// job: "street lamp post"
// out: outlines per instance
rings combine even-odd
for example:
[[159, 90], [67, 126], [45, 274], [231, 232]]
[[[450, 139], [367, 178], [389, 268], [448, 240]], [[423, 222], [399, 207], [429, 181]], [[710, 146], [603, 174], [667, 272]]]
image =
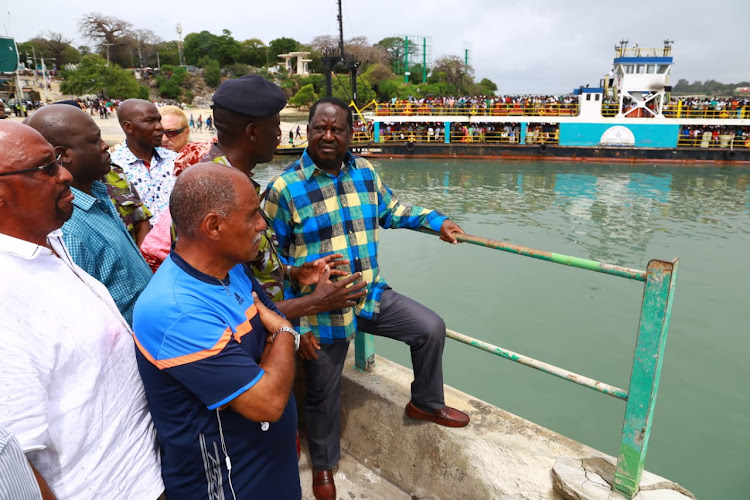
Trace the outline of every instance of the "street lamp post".
[[110, 62], [110, 51], [109, 47], [115, 44], [111, 43], [106, 43], [105, 41], [104, 45], [106, 46], [107, 58], [107, 66], [109, 66]]
[[178, 35], [178, 46], [179, 60], [180, 66], [184, 66], [185, 65], [183, 59], [183, 52], [182, 31], [182, 27], [180, 23], [179, 22], [176, 26], [176, 31]]

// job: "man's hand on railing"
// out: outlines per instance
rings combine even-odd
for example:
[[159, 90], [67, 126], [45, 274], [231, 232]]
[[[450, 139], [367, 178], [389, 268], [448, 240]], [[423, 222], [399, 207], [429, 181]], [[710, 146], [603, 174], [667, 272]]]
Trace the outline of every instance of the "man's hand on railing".
[[455, 234], [466, 234], [461, 227], [449, 219], [446, 219], [443, 223], [440, 230], [440, 239], [453, 244], [457, 244], [458, 242], [454, 235]]

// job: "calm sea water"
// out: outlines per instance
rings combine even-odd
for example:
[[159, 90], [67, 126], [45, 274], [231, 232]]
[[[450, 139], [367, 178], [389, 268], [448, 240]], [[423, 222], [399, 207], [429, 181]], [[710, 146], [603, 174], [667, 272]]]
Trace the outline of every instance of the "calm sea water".
[[[750, 168], [604, 164], [421, 160], [417, 161], [386, 160], [372, 162], [402, 202], [438, 209], [460, 223], [467, 233], [574, 256], [643, 269], [651, 258], [680, 259], [679, 277], [646, 468], [682, 484], [702, 499], [747, 499], [747, 448], [750, 443], [750, 398], [748, 394], [750, 338]], [[627, 390], [643, 287], [641, 283], [562, 266], [466, 244], [451, 246], [427, 235], [402, 230], [382, 232], [380, 250], [383, 273], [393, 288], [422, 302], [442, 314], [449, 328], [617, 386]], [[611, 455], [617, 455], [625, 403], [449, 340], [444, 357], [446, 383]], [[410, 367], [408, 349], [396, 342], [376, 338], [376, 353]], [[264, 183], [280, 170], [276, 165], [260, 166], [256, 179]]]

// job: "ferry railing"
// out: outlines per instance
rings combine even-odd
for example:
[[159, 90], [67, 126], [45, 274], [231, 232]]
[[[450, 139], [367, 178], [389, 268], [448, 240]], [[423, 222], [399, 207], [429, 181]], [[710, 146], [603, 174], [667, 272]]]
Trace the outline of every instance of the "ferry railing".
[[[456, 235], [458, 241], [516, 254], [554, 263], [642, 282], [644, 286], [629, 387], [625, 390], [451, 330], [446, 330], [446, 336], [468, 345], [627, 402], [626, 406], [614, 480], [614, 489], [630, 500], [637, 494], [645, 463], [662, 367], [677, 277], [679, 258], [672, 261], [650, 260], [645, 271], [536, 249], [466, 234]], [[369, 370], [374, 364], [374, 341], [372, 335], [358, 331], [355, 340], [355, 364], [358, 369]], [[433, 235], [438, 233], [427, 229], [418, 230]]]
[[457, 103], [452, 106], [448, 105], [439, 105], [427, 103], [379, 103], [376, 110], [376, 116], [578, 116], [578, 103], [561, 104], [555, 103], [551, 104], [537, 103], [520, 103], [512, 104], [498, 103], [491, 105], [483, 103], [476, 104], [464, 103]]
[[668, 118], [708, 119], [746, 119], [750, 118], [750, 107], [746, 106], [740, 107], [729, 106], [721, 109], [714, 109], [709, 107], [691, 106], [679, 104], [677, 105], [671, 105], [663, 111], [664, 116]]
[[730, 134], [720, 134], [714, 137], [712, 134], [704, 134], [702, 133], [697, 137], [679, 135], [677, 146], [679, 147], [731, 149], [745, 146], [743, 138], [735, 135], [734, 133]]

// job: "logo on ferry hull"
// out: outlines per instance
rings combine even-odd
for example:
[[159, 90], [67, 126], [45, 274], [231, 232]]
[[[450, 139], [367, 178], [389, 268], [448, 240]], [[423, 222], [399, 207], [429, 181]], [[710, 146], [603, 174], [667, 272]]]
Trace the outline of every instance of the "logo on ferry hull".
[[617, 126], [613, 126], [607, 129], [602, 135], [600, 141], [600, 145], [635, 146], [635, 137], [631, 130], [624, 126], [619, 125]]

